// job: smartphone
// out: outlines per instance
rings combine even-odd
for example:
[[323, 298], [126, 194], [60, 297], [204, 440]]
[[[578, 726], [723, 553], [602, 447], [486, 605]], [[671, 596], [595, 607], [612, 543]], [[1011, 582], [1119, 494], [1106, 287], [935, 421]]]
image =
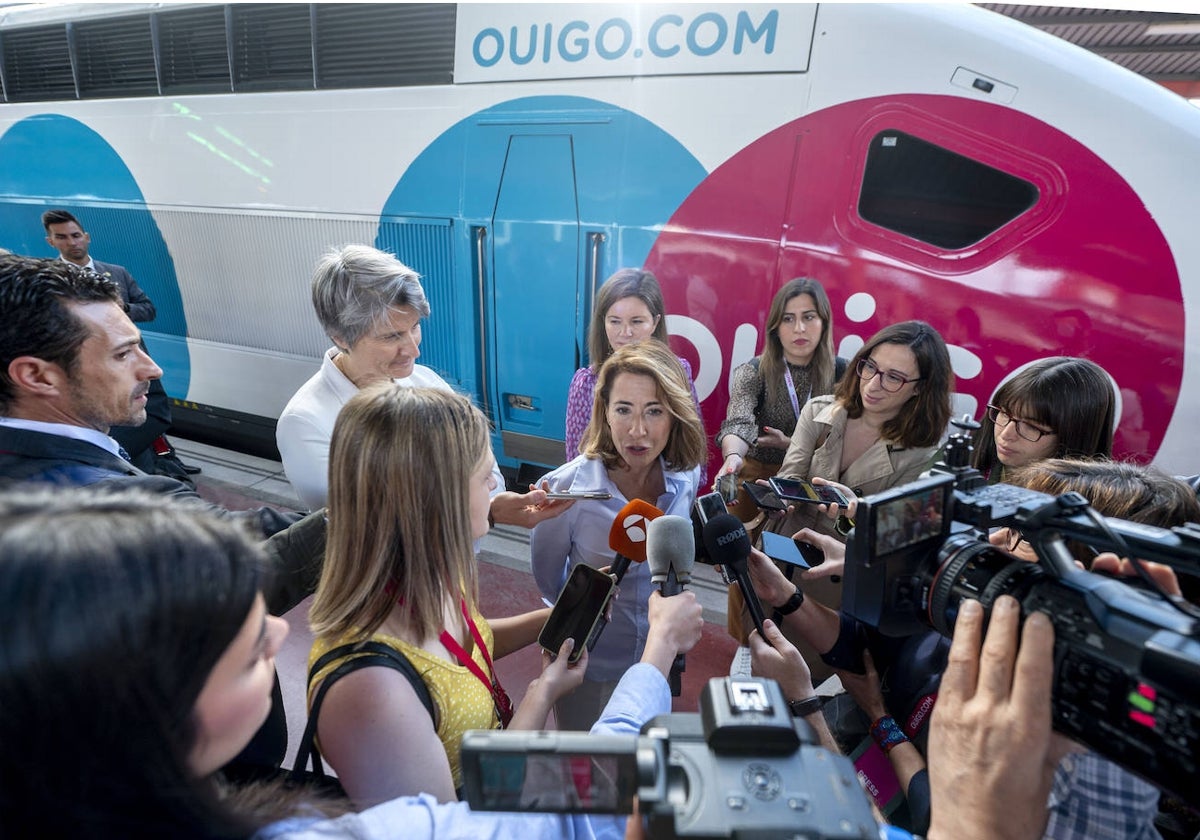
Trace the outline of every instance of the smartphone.
[[743, 482], [742, 486], [751, 497], [760, 509], [775, 511], [785, 511], [787, 506], [771, 488], [753, 482]]
[[761, 535], [763, 552], [773, 559], [806, 568], [810, 568], [821, 564], [825, 561], [824, 553], [817, 547], [809, 543], [771, 532], [765, 531]]
[[785, 499], [818, 504], [834, 504], [844, 507], [848, 505], [848, 501], [844, 495], [833, 486], [825, 485], [815, 485], [809, 482], [793, 478], [785, 478], [776, 476], [769, 479], [769, 483], [779, 497]]
[[581, 657], [585, 649], [592, 650], [605, 623], [603, 617], [616, 586], [611, 576], [585, 564], [579, 564], [574, 567], [558, 597], [538, 637], [539, 645], [553, 654], [557, 654], [563, 643], [569, 637], [574, 638], [575, 644], [567, 662], [574, 663]]
[[719, 492], [714, 492], [697, 497], [694, 507], [695, 511], [701, 525], [705, 524], [711, 519], [719, 514], [728, 512], [725, 501]]
[[546, 497], [550, 500], [608, 500], [612, 498], [611, 492], [603, 491], [548, 491]]

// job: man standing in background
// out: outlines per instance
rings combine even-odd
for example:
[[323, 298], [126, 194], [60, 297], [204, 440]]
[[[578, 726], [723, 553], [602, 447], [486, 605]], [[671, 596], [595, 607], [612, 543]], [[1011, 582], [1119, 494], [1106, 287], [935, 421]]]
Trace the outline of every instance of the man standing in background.
[[[119, 288], [130, 319], [135, 322], [151, 322], [156, 316], [155, 304], [140, 287], [127, 269], [119, 265], [94, 260], [89, 253], [90, 237], [73, 214], [64, 209], [51, 209], [41, 215], [47, 242], [58, 251], [62, 260], [92, 271], [114, 282]], [[170, 403], [159, 379], [152, 382], [148, 396], [146, 424], [135, 427], [113, 426], [110, 433], [130, 455], [131, 461], [145, 472], [170, 475], [191, 484], [188, 475], [199, 473], [201, 468], [182, 464], [164, 433], [171, 425]]]

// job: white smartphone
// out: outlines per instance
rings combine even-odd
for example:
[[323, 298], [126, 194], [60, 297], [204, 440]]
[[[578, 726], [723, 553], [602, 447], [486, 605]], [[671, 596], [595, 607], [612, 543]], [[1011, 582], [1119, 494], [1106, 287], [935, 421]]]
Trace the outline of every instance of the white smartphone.
[[546, 497], [550, 500], [607, 500], [612, 498], [611, 492], [603, 491], [548, 491]]

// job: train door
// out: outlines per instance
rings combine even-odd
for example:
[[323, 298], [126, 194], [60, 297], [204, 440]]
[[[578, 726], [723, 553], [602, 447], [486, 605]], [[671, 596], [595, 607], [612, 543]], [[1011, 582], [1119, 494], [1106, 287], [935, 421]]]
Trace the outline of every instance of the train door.
[[492, 333], [481, 336], [487, 355], [483, 362], [489, 406], [507, 458], [544, 465], [562, 462], [567, 392], [571, 376], [581, 364], [581, 328], [588, 290], [576, 174], [575, 145], [573, 136], [558, 127], [548, 133], [509, 133], [504, 143], [505, 152], [489, 230], [475, 235], [491, 239], [479, 254], [483, 261], [485, 323]]

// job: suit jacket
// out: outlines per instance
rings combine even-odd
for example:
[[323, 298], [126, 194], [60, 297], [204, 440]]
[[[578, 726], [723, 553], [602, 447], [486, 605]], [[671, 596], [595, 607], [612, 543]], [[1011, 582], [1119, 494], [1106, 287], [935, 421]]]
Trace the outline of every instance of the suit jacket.
[[208, 502], [186, 485], [172, 478], [146, 474], [125, 460], [100, 447], [86, 441], [36, 431], [0, 426], [0, 489], [24, 483], [111, 488], [138, 488], [149, 493], [164, 495], [206, 508], [224, 519], [244, 521], [266, 540], [264, 546], [269, 562], [269, 574], [263, 588], [268, 608], [273, 614], [282, 614], [315, 590], [323, 560], [325, 540], [325, 522], [323, 510], [309, 515], [279, 511], [266, 507], [245, 511], [233, 512]]
[[135, 322], [153, 321], [156, 316], [156, 308], [151, 300], [136, 282], [126, 268], [119, 265], [102, 262], [93, 258], [94, 270], [117, 284], [120, 288], [122, 297], [128, 307], [128, 313], [131, 320]]

